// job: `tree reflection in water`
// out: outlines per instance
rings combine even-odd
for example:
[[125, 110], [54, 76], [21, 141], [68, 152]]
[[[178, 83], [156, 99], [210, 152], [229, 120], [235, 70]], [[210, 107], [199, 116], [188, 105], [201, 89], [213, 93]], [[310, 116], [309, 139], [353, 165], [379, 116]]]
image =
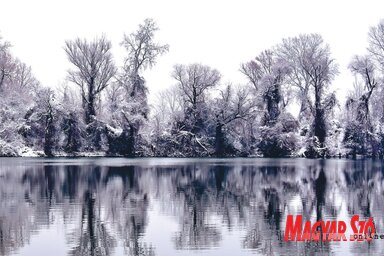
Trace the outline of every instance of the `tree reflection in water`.
[[[282, 241], [281, 236], [284, 231], [286, 214], [301, 214], [310, 221], [335, 219], [344, 220], [349, 224], [349, 218], [355, 214], [360, 214], [361, 218], [373, 216], [379, 233], [384, 225], [382, 218], [384, 207], [383, 194], [384, 190], [383, 165], [380, 161], [314, 160], [292, 159], [268, 160], [264, 159], [227, 161], [172, 161], [160, 164], [147, 164], [143, 161], [124, 160], [117, 165], [114, 161], [54, 160], [39, 160], [1, 159], [0, 168], [0, 255], [9, 255], [31, 242], [31, 236], [38, 235], [42, 228], [64, 225], [68, 255], [113, 255], [120, 246], [126, 255], [156, 255], [157, 241], [148, 241], [147, 230], [149, 223], [162, 222], [162, 216], [170, 216], [178, 226], [178, 230], [168, 237], [169, 245], [168, 251], [209, 250], [212, 255], [223, 255], [220, 249], [228, 235], [234, 232], [239, 235], [230, 239], [238, 239], [239, 251], [266, 255], [330, 253], [342, 254], [357, 253], [380, 253], [384, 248], [378, 240], [371, 243], [348, 243], [342, 246], [338, 243], [289, 243]], [[148, 211], [156, 211], [154, 215], [159, 217], [149, 219]], [[161, 209], [153, 208], [154, 203], [161, 204]], [[56, 222], [59, 217], [63, 222]]]

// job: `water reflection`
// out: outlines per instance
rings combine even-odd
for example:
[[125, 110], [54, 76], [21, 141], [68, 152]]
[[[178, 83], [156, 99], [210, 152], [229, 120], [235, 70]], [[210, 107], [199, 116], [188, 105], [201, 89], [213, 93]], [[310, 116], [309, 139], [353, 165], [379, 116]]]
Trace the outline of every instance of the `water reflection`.
[[[336, 219], [348, 222], [353, 214], [374, 218], [378, 232], [383, 233], [384, 191], [383, 164], [379, 161], [316, 160], [290, 159], [270, 160], [266, 159], [208, 160], [131, 160], [78, 159], [74, 160], [0, 159], [0, 255], [23, 253], [34, 255], [34, 251], [28, 249], [40, 235], [42, 230], [51, 229], [61, 230], [54, 239], [62, 239], [67, 249], [57, 253], [63, 255], [173, 255], [177, 253], [184, 255], [192, 254], [217, 255], [262, 255], [365, 254], [369, 253], [381, 255], [384, 249], [383, 240], [370, 243], [337, 242], [299, 243], [282, 241], [281, 233], [285, 228], [286, 214], [303, 214], [304, 218], [314, 221], [322, 219]], [[165, 229], [163, 223], [171, 223]]]

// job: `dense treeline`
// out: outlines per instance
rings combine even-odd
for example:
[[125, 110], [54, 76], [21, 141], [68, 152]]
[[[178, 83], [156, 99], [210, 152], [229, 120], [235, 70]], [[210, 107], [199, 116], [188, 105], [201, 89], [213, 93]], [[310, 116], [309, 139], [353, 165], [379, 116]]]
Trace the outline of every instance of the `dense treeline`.
[[[343, 85], [351, 88], [345, 103], [338, 101], [331, 84], [338, 73], [338, 66], [331, 53], [329, 45], [317, 34], [304, 34], [284, 39], [276, 45], [259, 53], [255, 58], [240, 65], [240, 71], [249, 82], [243, 85], [222, 84], [219, 70], [199, 63], [174, 65], [171, 75], [176, 84], [158, 94], [158, 100], [152, 107], [148, 103], [148, 90], [143, 72], [156, 64], [157, 59], [168, 52], [170, 46], [156, 42], [155, 37], [158, 28], [152, 19], [146, 19], [135, 32], [124, 36], [121, 45], [126, 51], [122, 67], [116, 67], [111, 51], [111, 43], [105, 36], [89, 41], [80, 38], [66, 41], [64, 49], [72, 66], [68, 73], [68, 84], [57, 90], [42, 86], [33, 75], [30, 68], [12, 55], [10, 51], [11, 45], [0, 38], [0, 155], [9, 156], [39, 154], [43, 156], [97, 154], [129, 156], [167, 156], [184, 157], [207, 156], [254, 156], [277, 157], [293, 156], [320, 157], [342, 155], [353, 156], [362, 155], [376, 157], [384, 155], [384, 92], [382, 88], [384, 67], [384, 21], [369, 29], [367, 53], [363, 56], [356, 56], [351, 60], [349, 68], [356, 81], [353, 85]], [[291, 107], [298, 106], [299, 114], [293, 117]]]

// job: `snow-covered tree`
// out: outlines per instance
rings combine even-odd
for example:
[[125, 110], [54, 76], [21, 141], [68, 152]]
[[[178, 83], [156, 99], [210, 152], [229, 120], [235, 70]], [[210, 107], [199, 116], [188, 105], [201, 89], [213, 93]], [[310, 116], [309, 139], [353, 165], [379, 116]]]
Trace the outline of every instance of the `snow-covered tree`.
[[383, 155], [384, 135], [382, 124], [384, 110], [382, 102], [384, 98], [382, 85], [383, 83], [384, 59], [384, 23], [382, 22], [375, 26], [370, 28], [368, 35], [368, 54], [363, 56], [355, 56], [350, 63], [349, 68], [356, 79], [356, 84], [346, 102], [346, 111], [350, 118], [346, 120], [344, 140], [343, 141], [345, 146], [354, 157], [358, 154], [369, 155], [375, 156], [379, 154]]
[[368, 56], [355, 56], [349, 66], [352, 73], [363, 81], [364, 86], [364, 90], [358, 99], [351, 98], [347, 99], [348, 107], [353, 109], [356, 112], [355, 119], [350, 120], [347, 124], [345, 135], [345, 141], [352, 150], [352, 154], [367, 152], [368, 142], [369, 146], [374, 146], [373, 129], [372, 125], [371, 114], [369, 110], [370, 100], [373, 92], [377, 86], [376, 68]]
[[151, 143], [152, 154], [158, 156], [165, 156], [168, 149], [172, 145], [167, 145], [172, 139], [172, 130], [174, 123], [178, 120], [184, 120], [184, 103], [180, 89], [175, 85], [174, 85], [159, 92], [156, 96], [156, 100], [152, 106], [150, 117], [151, 122], [148, 122], [149, 130], [148, 132], [151, 137], [150, 139]]
[[369, 29], [368, 37], [368, 41], [369, 45], [367, 49], [370, 55], [375, 61], [378, 66], [381, 70], [382, 71], [384, 71], [384, 20], [382, 20], [378, 25], [374, 26]]
[[196, 64], [185, 65], [179, 64], [174, 66], [174, 69], [171, 76], [177, 81], [177, 86], [180, 88], [184, 102], [184, 114], [185, 120], [183, 120], [184, 129], [193, 133], [197, 133], [205, 128], [204, 123], [205, 119], [203, 115], [206, 107], [206, 103], [208, 90], [217, 86], [221, 78], [221, 74], [217, 70], [205, 65], [194, 63]]
[[[232, 139], [231, 144], [228, 137], [230, 128], [236, 130], [236, 121], [243, 122], [247, 122], [249, 119], [254, 118], [255, 112], [255, 103], [252, 98], [249, 88], [245, 87], [238, 87], [235, 91], [231, 85], [228, 85], [225, 90], [221, 91], [219, 97], [213, 100], [213, 104], [212, 108], [215, 116], [215, 155], [219, 157], [227, 155], [236, 155], [237, 150], [245, 152], [241, 149], [236, 149], [237, 143], [236, 139]], [[234, 135], [232, 131], [232, 136], [239, 136], [237, 132]]]
[[0, 35], [0, 89], [5, 85], [3, 84], [9, 83], [11, 79], [16, 68], [16, 65], [13, 57], [10, 52], [10, 47], [11, 47], [10, 43], [6, 41], [2, 41], [2, 37]]
[[39, 86], [38, 82], [31, 72], [30, 68], [12, 55], [9, 42], [4, 42], [0, 39], [0, 125], [0, 155], [4, 155], [15, 156], [29, 152], [34, 145], [33, 141], [30, 141], [25, 135], [28, 133], [33, 133], [31, 126], [27, 124], [27, 118], [34, 106], [34, 100], [38, 97], [37, 93]]
[[56, 106], [54, 106], [55, 95], [53, 90], [49, 88], [43, 88], [38, 92], [39, 96], [36, 102], [36, 108], [35, 113], [37, 116], [37, 120], [35, 120], [35, 123], [40, 122], [40, 126], [42, 130], [42, 135], [43, 145], [43, 149], [46, 156], [50, 157], [55, 156], [53, 152], [57, 143], [55, 140], [57, 133], [55, 125], [58, 117], [57, 113]]
[[111, 52], [111, 43], [103, 36], [100, 38], [96, 38], [90, 42], [85, 39], [82, 40], [78, 38], [73, 41], [65, 41], [65, 51], [69, 60], [76, 68], [75, 70], [68, 70], [68, 80], [80, 87], [81, 94], [84, 113], [85, 122], [88, 126], [87, 131], [89, 138], [90, 150], [97, 150], [101, 149], [101, 144], [100, 144], [102, 128], [99, 127], [99, 121], [96, 117], [96, 111], [97, 105], [100, 101], [101, 94], [105, 88], [109, 85], [116, 71]]
[[275, 157], [291, 155], [296, 150], [296, 139], [294, 133], [297, 127], [295, 119], [286, 112], [285, 108], [289, 102], [290, 94], [290, 89], [286, 87], [286, 82], [291, 72], [291, 68], [288, 62], [280, 57], [272, 50], [267, 50], [262, 52], [253, 60], [241, 65], [240, 71], [247, 77], [249, 81], [254, 87], [256, 91], [254, 100], [259, 107], [259, 111], [264, 114], [259, 123], [259, 129], [258, 148], [263, 155], [267, 157]]
[[[184, 65], [180, 64], [174, 66], [172, 76], [176, 81], [176, 85], [179, 89], [183, 103], [183, 115], [176, 115], [172, 125], [171, 138], [171, 147], [175, 148], [181, 156], [209, 155], [214, 153], [210, 136], [214, 126], [214, 122], [211, 118], [212, 111], [209, 105], [209, 90], [217, 86], [220, 82], [221, 76], [217, 70], [205, 65], [195, 63], [195, 64]], [[173, 150], [169, 149], [170, 153]]]
[[331, 57], [331, 53], [329, 45], [325, 43], [322, 37], [318, 34], [303, 34], [296, 37], [283, 39], [282, 43], [275, 48], [278, 56], [288, 63], [291, 71], [290, 76], [289, 83], [298, 88], [298, 97], [300, 104], [300, 112], [299, 119], [302, 125], [309, 122], [311, 126], [308, 141], [307, 154], [313, 156], [323, 155], [325, 148], [325, 141], [327, 134], [327, 116], [336, 104], [336, 98], [334, 93], [329, 91], [329, 87], [334, 78], [338, 73], [338, 67], [335, 62]]
[[80, 87], [84, 110], [86, 123], [88, 124], [92, 122], [92, 118], [96, 116], [96, 105], [102, 91], [108, 86], [111, 79], [114, 75], [116, 71], [113, 61], [111, 51], [111, 43], [103, 36], [100, 38], [96, 38], [91, 42], [89, 42], [85, 39], [81, 40], [80, 37], [73, 41], [66, 41], [65, 51], [69, 60], [76, 68], [76, 70], [68, 70], [68, 79], [72, 82]]
[[264, 106], [265, 112], [264, 123], [268, 125], [274, 125], [278, 117], [289, 101], [288, 94], [286, 94], [286, 90], [283, 90], [283, 86], [287, 76], [290, 72], [288, 64], [282, 59], [277, 57], [275, 53], [271, 50], [265, 50], [258, 55], [254, 60], [241, 65], [240, 71], [246, 76], [256, 89], [256, 92]]
[[[108, 136], [110, 147], [110, 153], [114, 154], [116, 153], [131, 156], [136, 156], [138, 148], [139, 132], [143, 124], [147, 120], [149, 109], [147, 99], [148, 90], [142, 73], [148, 68], [152, 68], [156, 63], [158, 57], [166, 53], [169, 49], [169, 45], [161, 45], [154, 40], [155, 32], [159, 30], [153, 19], [145, 19], [144, 24], [140, 24], [138, 30], [128, 35], [124, 35], [124, 38], [121, 44], [125, 48], [127, 55], [124, 61], [124, 65], [115, 77], [116, 78], [115, 87], [112, 92], [116, 95], [110, 94], [118, 104], [112, 103], [112, 106], [119, 110], [120, 117], [116, 116], [114, 122], [114, 127], [107, 127], [108, 131]], [[117, 142], [118, 139], [121, 143], [114, 146], [112, 144]]]

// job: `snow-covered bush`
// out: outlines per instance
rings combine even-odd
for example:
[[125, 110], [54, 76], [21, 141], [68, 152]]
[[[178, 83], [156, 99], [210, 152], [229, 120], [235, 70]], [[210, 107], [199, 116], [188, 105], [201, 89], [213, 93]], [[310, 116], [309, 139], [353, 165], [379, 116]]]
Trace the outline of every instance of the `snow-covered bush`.
[[297, 130], [298, 124], [294, 117], [288, 113], [283, 113], [279, 118], [276, 124], [272, 126], [266, 126], [260, 127], [260, 140], [258, 144], [258, 150], [262, 153], [264, 157], [282, 157], [291, 156], [295, 151], [297, 147], [297, 140], [295, 131]]
[[17, 148], [12, 147], [12, 145], [11, 144], [4, 141], [0, 139], [0, 156], [11, 157], [19, 156], [18, 155]]

